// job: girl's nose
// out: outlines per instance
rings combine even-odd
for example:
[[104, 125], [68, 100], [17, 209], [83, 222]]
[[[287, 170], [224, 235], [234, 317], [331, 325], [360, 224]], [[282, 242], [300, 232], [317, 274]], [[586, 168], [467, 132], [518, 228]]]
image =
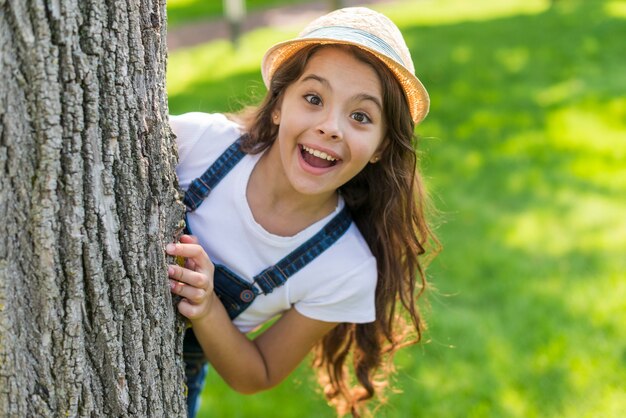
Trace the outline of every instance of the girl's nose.
[[339, 112], [328, 111], [324, 114], [323, 118], [319, 122], [317, 129], [319, 134], [330, 139], [336, 140], [342, 138], [340, 122], [340, 117]]

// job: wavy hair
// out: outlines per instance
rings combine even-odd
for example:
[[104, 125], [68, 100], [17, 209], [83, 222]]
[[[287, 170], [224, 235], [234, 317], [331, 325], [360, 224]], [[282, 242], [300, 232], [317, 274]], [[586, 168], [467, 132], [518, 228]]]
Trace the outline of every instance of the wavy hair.
[[[278, 134], [278, 128], [272, 121], [272, 112], [279, 106], [286, 88], [301, 76], [310, 58], [322, 48], [339, 47], [349, 51], [359, 60], [371, 66], [380, 77], [383, 94], [383, 110], [387, 128], [385, 143], [379, 162], [367, 165], [361, 172], [341, 187], [341, 192], [350, 210], [353, 219], [377, 260], [378, 276], [375, 299], [376, 305], [376, 318], [374, 322], [362, 324], [342, 323], [329, 332], [315, 347], [313, 360], [324, 394], [340, 416], [350, 413], [357, 418], [365, 411], [364, 404], [376, 395], [384, 402], [383, 388], [388, 386], [390, 374], [394, 371], [392, 359], [395, 353], [401, 347], [420, 341], [425, 325], [417, 305], [417, 300], [427, 287], [424, 254], [438, 252], [439, 245], [426, 220], [427, 196], [417, 168], [417, 141], [406, 98], [398, 82], [384, 64], [364, 50], [350, 46], [329, 46], [316, 45], [303, 48], [274, 72], [268, 92], [259, 107], [245, 109], [233, 118], [242, 123], [249, 134], [241, 146], [247, 153], [259, 153], [271, 146]], [[349, 362], [354, 370], [349, 370]]]

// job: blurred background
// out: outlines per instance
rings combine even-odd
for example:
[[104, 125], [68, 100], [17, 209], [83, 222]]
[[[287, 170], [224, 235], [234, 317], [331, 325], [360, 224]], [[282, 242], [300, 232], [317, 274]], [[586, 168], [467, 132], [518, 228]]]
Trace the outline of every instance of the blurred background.
[[[444, 249], [427, 271], [433, 288], [421, 302], [429, 327], [422, 344], [403, 350], [397, 357], [398, 371], [388, 403], [375, 410], [375, 417], [603, 417], [626, 417], [626, 0], [432, 0], [347, 2], [343, 5], [366, 5], [388, 15], [404, 32], [420, 79], [430, 92], [432, 104], [429, 116], [416, 130], [421, 138], [421, 166], [438, 213], [433, 218]], [[168, 84], [170, 113], [235, 111], [245, 104], [255, 104], [265, 92], [258, 67], [264, 51], [274, 43], [293, 37], [307, 22], [337, 6], [331, 1], [246, 0], [243, 20], [226, 19], [223, 4], [216, 0], [168, 0], [169, 47]], [[251, 396], [238, 395], [226, 387], [215, 373], [210, 372], [199, 417], [334, 417], [320, 393], [307, 361], [277, 389]]]

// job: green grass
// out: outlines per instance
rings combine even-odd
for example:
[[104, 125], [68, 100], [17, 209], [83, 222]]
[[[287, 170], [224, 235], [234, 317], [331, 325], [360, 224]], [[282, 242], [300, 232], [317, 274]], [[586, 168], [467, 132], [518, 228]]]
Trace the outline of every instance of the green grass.
[[[386, 4], [379, 8], [400, 24], [409, 44], [420, 77], [432, 95], [431, 113], [419, 128], [423, 149], [422, 167], [435, 202], [441, 211], [437, 231], [445, 247], [428, 272], [436, 290], [429, 294], [427, 343], [403, 351], [398, 357], [397, 393], [375, 415], [379, 417], [621, 418], [626, 410], [626, 197], [626, 1], [557, 1], [554, 7], [543, 1], [440, 0]], [[235, 110], [253, 92], [258, 98], [264, 91], [257, 65], [266, 47], [297, 32], [298, 27], [280, 31], [265, 29], [244, 35], [239, 51], [222, 41], [171, 53], [168, 82], [171, 112]], [[202, 417], [333, 417], [332, 412], [318, 394], [307, 364], [303, 364], [293, 376], [273, 391], [251, 396], [236, 395], [212, 372], [203, 395]]]
[[[170, 27], [178, 26], [191, 21], [206, 20], [220, 18], [224, 15], [223, 0], [167, 0], [168, 23]], [[260, 9], [300, 3], [304, 3], [311, 0], [244, 0], [246, 9], [249, 12]]]

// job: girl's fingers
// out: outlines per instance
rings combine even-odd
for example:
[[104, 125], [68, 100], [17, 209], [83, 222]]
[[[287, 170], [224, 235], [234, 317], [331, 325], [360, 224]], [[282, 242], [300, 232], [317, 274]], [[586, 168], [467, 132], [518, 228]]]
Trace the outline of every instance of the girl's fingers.
[[205, 313], [206, 308], [202, 306], [195, 304], [191, 303], [188, 299], [182, 299], [178, 305], [178, 311], [184, 316], [188, 318], [195, 318], [201, 316], [204, 311]]
[[204, 250], [199, 244], [181, 243], [171, 243], [166, 246], [166, 252], [171, 255], [184, 257], [192, 260], [197, 268], [201, 270], [206, 270], [212, 273], [213, 271], [213, 264]]
[[198, 239], [196, 236], [190, 235], [185, 234], [180, 237], [179, 241], [183, 243], [192, 244], [199, 244], [199, 240]]
[[206, 298], [208, 293], [206, 290], [193, 287], [181, 282], [176, 281], [170, 279], [170, 286], [172, 293], [180, 296], [186, 299], [189, 303], [194, 304], [201, 304]]
[[185, 268], [186, 268], [190, 270], [196, 270], [197, 268], [196, 264], [193, 260], [189, 259], [185, 259]]
[[[199, 241], [197, 237], [192, 235], [185, 234], [180, 236], [179, 241], [185, 244], [199, 244]], [[192, 259], [178, 256], [185, 261], [179, 264], [191, 270], [197, 270], [197, 265]]]
[[176, 281], [184, 283], [198, 289], [208, 290], [211, 283], [207, 275], [201, 272], [196, 271], [181, 267], [177, 265], [168, 265], [168, 276]]
[[180, 265], [168, 265], [171, 292], [182, 297], [178, 304], [178, 311], [187, 318], [195, 318], [207, 314], [213, 294], [213, 280], [214, 266], [210, 259], [195, 237], [190, 235], [182, 235], [177, 244], [167, 244], [166, 253], [185, 260], [184, 267]]

